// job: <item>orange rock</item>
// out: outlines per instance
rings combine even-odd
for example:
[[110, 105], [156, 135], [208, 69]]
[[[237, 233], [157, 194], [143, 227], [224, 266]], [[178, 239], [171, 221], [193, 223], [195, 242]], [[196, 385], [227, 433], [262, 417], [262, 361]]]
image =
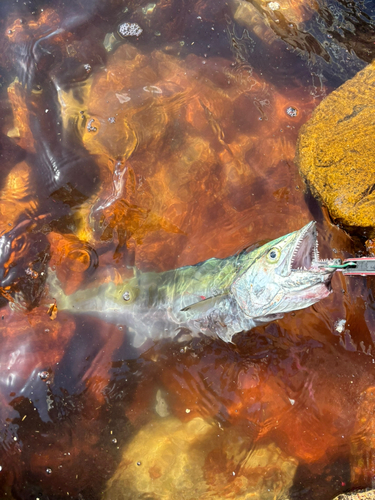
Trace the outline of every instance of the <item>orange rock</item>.
[[38, 206], [37, 200], [33, 198], [32, 175], [31, 168], [25, 161], [16, 164], [6, 177], [4, 186], [0, 193], [0, 234], [7, 232], [16, 224], [21, 214], [27, 212], [32, 213], [36, 213]]
[[48, 234], [48, 239], [51, 244], [51, 259], [49, 264], [51, 268], [56, 269], [57, 276], [60, 281], [65, 293], [69, 295], [78, 289], [82, 284], [84, 277], [84, 272], [88, 270], [91, 266], [94, 267], [98, 266], [96, 252], [86, 242], [79, 240], [75, 235], [64, 235], [53, 232]]
[[173, 417], [154, 419], [140, 429], [130, 442], [124, 447], [122, 459], [113, 477], [109, 480], [103, 498], [114, 500], [127, 500], [139, 498], [149, 495], [156, 495], [171, 500], [179, 496], [187, 500], [207, 500], [211, 498], [220, 499], [234, 497], [243, 500], [250, 497], [272, 500], [279, 495], [283, 497], [291, 487], [298, 462], [283, 453], [272, 443], [262, 446], [254, 446], [250, 439], [235, 428], [223, 429], [213, 420], [196, 417], [185, 423]]
[[12, 105], [13, 117], [13, 121], [12, 128], [7, 133], [8, 137], [10, 137], [21, 147], [31, 152], [35, 152], [34, 141], [30, 128], [29, 117], [29, 112], [28, 112], [25, 100], [25, 89], [23, 89], [21, 84], [20, 84], [17, 79], [8, 87], [8, 97]]
[[374, 231], [374, 202], [373, 183], [375, 150], [372, 138], [374, 131], [372, 118], [373, 114], [374, 96], [372, 90], [375, 77], [375, 64], [370, 64], [353, 78], [333, 92], [318, 106], [309, 122], [301, 129], [297, 147], [297, 159], [301, 173], [315, 195], [328, 209], [333, 219], [348, 229], [361, 228], [362, 233], [372, 238]]

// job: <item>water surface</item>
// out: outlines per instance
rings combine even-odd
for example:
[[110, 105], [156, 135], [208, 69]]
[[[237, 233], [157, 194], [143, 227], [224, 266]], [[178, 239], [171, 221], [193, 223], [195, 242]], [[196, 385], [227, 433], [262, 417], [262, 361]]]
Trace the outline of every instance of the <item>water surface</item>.
[[[278, 237], [317, 219], [321, 256], [344, 258], [365, 252], [364, 243], [331, 224], [329, 216], [305, 189], [294, 160], [298, 132], [322, 99], [373, 59], [375, 13], [372, 1], [307, 0], [290, 2], [171, 0], [148, 1], [89, 0], [1, 1], [0, 107], [1, 132], [0, 191], [0, 344], [0, 497], [22, 499], [181, 498], [239, 498], [328, 500], [343, 491], [372, 485], [374, 474], [373, 442], [374, 334], [374, 279], [333, 277], [334, 294], [317, 305], [235, 337], [235, 346], [207, 338], [159, 342], [140, 352], [127, 343], [126, 324], [111, 325], [93, 317], [58, 311], [56, 318], [45, 284], [49, 269], [55, 271], [67, 294], [101, 281], [126, 278], [134, 265], [142, 271], [163, 271], [215, 257], [224, 258], [254, 244]], [[173, 453], [181, 467], [169, 465], [168, 456]], [[177, 445], [169, 449], [163, 436]], [[21, 303], [10, 309], [8, 300]]]

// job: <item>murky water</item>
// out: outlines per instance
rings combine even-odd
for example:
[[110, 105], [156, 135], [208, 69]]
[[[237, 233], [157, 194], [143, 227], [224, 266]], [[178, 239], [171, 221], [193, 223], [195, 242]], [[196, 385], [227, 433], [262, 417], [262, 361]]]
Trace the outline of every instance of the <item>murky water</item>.
[[207, 338], [152, 343], [140, 351], [128, 344], [126, 324], [109, 324], [103, 319], [56, 310], [46, 287], [47, 275], [53, 270], [67, 294], [110, 280], [117, 281], [128, 276], [133, 265], [142, 271], [162, 271], [196, 263], [212, 257], [224, 258], [249, 246], [299, 229], [310, 220], [317, 220], [321, 256], [344, 258], [365, 252], [363, 241], [331, 224], [328, 215], [305, 189], [294, 160], [298, 131], [324, 97], [371, 61], [375, 54], [375, 10], [372, 0], [215, 1], [211, 0], [64, 0], [36, 1], [1, 0], [0, 99], [1, 141], [0, 172], [0, 399], [0, 498], [28, 499], [251, 499], [327, 500], [344, 491], [373, 485], [375, 470], [374, 444], [375, 338], [374, 278], [345, 278], [336, 272], [330, 297], [312, 307], [235, 337], [233, 345]]

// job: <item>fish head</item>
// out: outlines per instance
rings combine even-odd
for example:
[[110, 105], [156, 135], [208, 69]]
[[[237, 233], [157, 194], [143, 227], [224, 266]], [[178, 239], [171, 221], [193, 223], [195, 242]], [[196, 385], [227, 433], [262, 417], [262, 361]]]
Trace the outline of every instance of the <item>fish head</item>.
[[244, 264], [237, 275], [231, 286], [231, 290], [243, 312], [248, 316], [254, 318], [259, 318], [305, 308], [328, 296], [331, 292], [331, 279], [336, 269], [327, 267], [341, 263], [338, 259], [324, 260], [319, 259], [316, 224], [313, 220], [301, 229], [272, 241], [257, 249], [249, 255], [249, 265]]

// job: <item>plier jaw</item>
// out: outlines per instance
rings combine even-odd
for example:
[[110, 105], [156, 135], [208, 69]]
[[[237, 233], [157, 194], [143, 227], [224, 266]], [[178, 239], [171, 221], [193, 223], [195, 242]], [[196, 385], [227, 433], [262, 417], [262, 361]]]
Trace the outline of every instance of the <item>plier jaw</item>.
[[341, 265], [337, 266], [329, 266], [332, 267], [336, 267], [336, 271], [341, 271], [343, 275], [348, 276], [364, 276], [375, 275], [375, 257], [363, 257], [361, 258], [350, 258], [343, 261]]

